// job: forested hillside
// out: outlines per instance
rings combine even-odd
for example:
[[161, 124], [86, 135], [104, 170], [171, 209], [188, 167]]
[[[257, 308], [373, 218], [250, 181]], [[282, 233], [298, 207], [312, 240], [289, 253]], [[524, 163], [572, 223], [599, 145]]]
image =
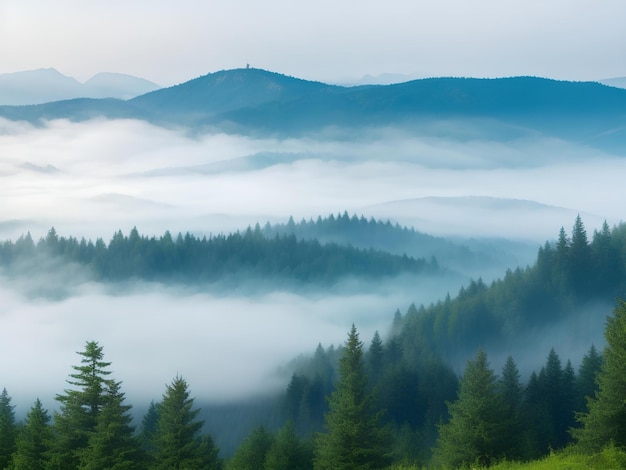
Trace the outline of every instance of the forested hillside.
[[[266, 413], [259, 413], [259, 425], [243, 440], [218, 454], [221, 428], [210, 421], [219, 417], [214, 408], [202, 421], [183, 377], [174, 377], [159, 402], [151, 404], [138, 427], [131, 426], [131, 408], [125, 401], [120, 382], [112, 380], [99, 343], [88, 342], [68, 381], [69, 388], [56, 396], [60, 408], [51, 415], [37, 400], [21, 426], [17, 425], [10, 394], [5, 389], [0, 398], [0, 468], [14, 468], [132, 468], [244, 468], [287, 469], [334, 468], [337, 462], [358, 461], [363, 468], [434, 466], [492, 465], [504, 459], [517, 461], [539, 458], [575, 442], [579, 454], [601, 452], [601, 459], [622, 459], [623, 404], [613, 395], [623, 381], [623, 329], [626, 305], [619, 301], [604, 333], [608, 347], [603, 352], [590, 340], [581, 361], [574, 363], [554, 348], [535, 362], [530, 372], [521, 374], [515, 356], [509, 355], [498, 374], [489, 361], [491, 351], [506, 352], [516, 337], [529, 339], [537, 328], [556, 322], [566, 325], [578, 306], [603, 301], [610, 305], [626, 288], [626, 225], [604, 226], [589, 241], [581, 217], [576, 218], [570, 237], [562, 228], [556, 241], [540, 247], [535, 265], [510, 272], [488, 286], [479, 280], [462, 289], [456, 297], [396, 314], [388, 332], [377, 333], [365, 344], [354, 325], [344, 345], [324, 347], [320, 344], [311, 358], [299, 358], [284, 368], [293, 371], [286, 390], [276, 402], [266, 401]], [[211, 260], [215, 253], [232, 253], [219, 269], [249, 269], [251, 259], [266, 261], [288, 246], [323, 257], [327, 248], [343, 257], [347, 265], [370, 253], [410, 268], [425, 269], [425, 262], [375, 251], [340, 246], [299, 240], [292, 234], [267, 238], [259, 226], [240, 234], [199, 239], [192, 236], [141, 237], [135, 229], [128, 237], [118, 232], [109, 244], [61, 237], [53, 229], [37, 244], [28, 236], [2, 245], [2, 262], [8, 268], [51, 256], [89, 266], [100, 279], [117, 280], [144, 276], [149, 279], [174, 280], [202, 272], [183, 269], [194, 265], [189, 257]], [[595, 312], [588, 322], [603, 324], [609, 309]], [[610, 441], [618, 447], [614, 454], [606, 454]], [[462, 374], [457, 370], [459, 357], [466, 363]], [[271, 427], [260, 417], [272, 415]], [[259, 271], [268, 275], [281, 271]], [[202, 429], [213, 429], [211, 437]]]
[[[514, 358], [510, 356], [504, 365], [500, 376], [490, 368], [485, 351], [496, 351], [501, 354], [522, 353], [533, 359], [537, 355], [528, 345], [534, 333], [549, 325], [560, 325], [560, 335], [568, 335], [568, 322], [578, 314], [580, 306], [595, 305], [587, 320], [588, 325], [601, 327], [611, 307], [600, 308], [598, 302], [609, 306], [626, 291], [626, 225], [620, 225], [610, 229], [606, 223], [589, 241], [582, 220], [577, 217], [570, 238], [562, 228], [556, 243], [547, 242], [539, 251], [536, 264], [507, 272], [505, 277], [487, 286], [480, 279], [461, 289], [458, 295], [429, 306], [411, 306], [403, 316], [398, 311], [385, 342], [377, 333], [372, 340], [364, 359], [371, 391], [375, 393], [385, 421], [394, 429], [396, 458], [410, 462], [428, 462], [431, 458], [430, 450], [437, 443], [437, 424], [451, 416], [452, 420], [442, 437], [440, 458], [455, 465], [471, 462], [461, 456], [449, 457], [464, 435], [469, 439], [467, 424], [456, 424], [463, 414], [462, 405], [445, 408], [445, 402], [453, 402], [457, 392], [457, 375], [452, 371], [449, 360], [464, 361], [478, 353], [467, 365], [461, 384], [460, 401], [468, 393], [482, 393], [485, 406], [508, 418], [489, 431], [496, 440], [490, 443], [496, 452], [478, 460], [486, 465], [502, 458], [517, 459], [536, 458], [573, 441], [568, 429], [578, 426], [574, 416], [587, 411], [585, 397], [592, 396], [597, 387], [594, 378], [603, 360], [591, 337], [583, 348], [588, 350], [579, 364], [574, 364], [567, 358], [562, 359], [553, 347], [542, 362], [535, 361], [534, 371], [523, 379]], [[285, 396], [285, 413], [303, 433], [322, 429], [322, 416], [327, 407], [323, 397], [331, 392], [336, 374], [336, 363], [343, 350], [320, 346], [309, 363], [299, 361]], [[472, 373], [488, 381], [485, 389], [473, 390]], [[527, 349], [519, 349], [517, 339], [526, 343]], [[480, 449], [485, 443], [472, 443]]]
[[454, 78], [431, 78], [384, 86], [341, 87], [303, 80], [264, 70], [251, 68], [219, 71], [193, 79], [179, 85], [151, 92], [128, 101], [75, 99], [34, 106], [0, 106], [0, 116], [13, 120], [24, 120], [39, 124], [51, 119], [66, 119], [80, 121], [102, 117], [112, 119], [133, 118], [173, 127], [184, 126], [198, 131], [215, 130], [238, 134], [291, 136], [315, 133], [328, 129], [353, 129], [392, 126], [409, 126], [416, 131], [437, 121], [458, 119], [483, 121], [484, 128], [497, 129], [494, 135], [532, 135], [536, 133], [548, 135], [622, 153], [625, 136], [623, 109], [626, 98], [626, 91], [592, 82], [569, 82], [530, 77], [519, 77], [492, 79]]
[[319, 217], [315, 220], [302, 220], [297, 223], [291, 217], [286, 224], [266, 224], [262, 229], [263, 234], [268, 238], [287, 235], [295, 235], [297, 239], [318, 240], [322, 243], [337, 243], [363, 249], [371, 249], [384, 251], [397, 255], [405, 255], [416, 258], [435, 259], [441, 268], [464, 274], [479, 272], [486, 273], [496, 269], [501, 273], [503, 266], [518, 266], [517, 258], [508, 248], [515, 244], [511, 241], [505, 250], [500, 247], [495, 239], [481, 245], [478, 240], [462, 240], [454, 242], [444, 238], [430, 235], [395, 223], [350, 215], [345, 211], [343, 214], [331, 215], [325, 218]]
[[299, 240], [293, 235], [277, 235], [271, 238], [265, 237], [258, 226], [241, 233], [198, 238], [188, 233], [174, 237], [168, 232], [159, 238], [142, 236], [134, 228], [127, 236], [118, 231], [107, 245], [101, 238], [95, 241], [59, 236], [53, 227], [45, 237], [35, 243], [29, 233], [14, 242], [6, 241], [0, 247], [0, 264], [8, 268], [20, 269], [36, 256], [53, 256], [65, 262], [74, 262], [87, 267], [97, 280], [116, 281], [131, 279], [196, 284], [242, 282], [249, 277], [259, 281], [262, 288], [262, 280], [280, 280], [286, 285], [308, 283], [328, 285], [347, 277], [377, 279], [405, 274], [416, 275], [435, 274], [439, 269], [436, 260], [417, 259], [372, 249], [361, 249], [334, 243], [323, 244], [316, 240]]

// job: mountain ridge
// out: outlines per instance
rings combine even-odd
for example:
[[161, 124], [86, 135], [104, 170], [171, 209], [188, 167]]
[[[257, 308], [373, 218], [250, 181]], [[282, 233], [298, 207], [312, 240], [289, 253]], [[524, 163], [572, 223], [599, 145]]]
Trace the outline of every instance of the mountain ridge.
[[145, 79], [126, 74], [107, 72], [98, 73], [83, 83], [52, 68], [42, 68], [38, 69], [0, 74], [0, 104], [12, 106], [34, 105], [80, 98], [106, 98], [129, 99], [161, 87], [156, 84]]
[[301, 136], [331, 128], [360, 129], [385, 126], [404, 126], [414, 130], [433, 120], [461, 119], [466, 120], [490, 119], [512, 129], [521, 129], [525, 134], [537, 133], [622, 152], [626, 141], [626, 90], [591, 82], [572, 82], [533, 77], [486, 78], [430, 78], [389, 85], [369, 85], [346, 87], [305, 80], [261, 69], [246, 68], [214, 72], [174, 86], [153, 91], [123, 102], [115, 103], [96, 100], [89, 102], [60, 102], [20, 109], [4, 106], [0, 107], [0, 116], [39, 123], [44, 119], [63, 118], [80, 121], [95, 115], [110, 118], [134, 118], [165, 126], [185, 127], [202, 132], [208, 130], [250, 135]]

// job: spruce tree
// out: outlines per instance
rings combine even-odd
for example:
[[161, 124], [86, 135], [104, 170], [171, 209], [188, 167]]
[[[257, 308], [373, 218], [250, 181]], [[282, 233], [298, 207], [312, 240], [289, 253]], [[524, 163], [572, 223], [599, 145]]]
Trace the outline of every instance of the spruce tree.
[[11, 470], [43, 470], [47, 467], [48, 459], [48, 455], [52, 442], [52, 430], [50, 424], [50, 417], [47, 411], [43, 407], [39, 399], [37, 399], [34, 405], [28, 413], [24, 424], [17, 438], [16, 445], [16, 451], [13, 457]]
[[505, 444], [505, 455], [510, 459], [520, 458], [523, 454], [521, 437], [523, 433], [522, 410], [524, 396], [522, 387], [520, 383], [520, 375], [517, 367], [512, 357], [509, 356], [503, 368], [501, 378], [499, 382], [499, 393], [504, 403], [507, 415], [507, 425], [505, 429], [506, 435], [504, 440]]
[[356, 329], [353, 325], [342, 353], [339, 364], [339, 376], [335, 389], [329, 397], [329, 410], [325, 417], [326, 432], [316, 435], [314, 468], [319, 470], [328, 469], [338, 470], [347, 469], [375, 469], [384, 468], [390, 461], [390, 447], [388, 430], [380, 426], [380, 413], [375, 410], [373, 397], [367, 391], [368, 385], [364, 370], [362, 345]]
[[263, 426], [258, 426], [248, 435], [237, 449], [235, 453], [229, 462], [227, 468], [230, 470], [260, 470], [264, 468], [266, 457], [274, 444], [274, 436]]
[[611, 443], [618, 447], [626, 448], [626, 302], [620, 300], [614, 310], [613, 316], [609, 317], [606, 324], [605, 335], [607, 345], [603, 353], [604, 363], [597, 377], [598, 390], [593, 397], [588, 398], [588, 412], [579, 414], [578, 419], [583, 428], [573, 430], [572, 434], [578, 441], [579, 446], [585, 450], [592, 452], [598, 451]]
[[577, 400], [577, 411], [588, 412], [587, 403], [587, 398], [594, 396], [598, 388], [596, 380], [596, 377], [602, 366], [603, 362], [602, 355], [598, 353], [596, 347], [592, 344], [588, 352], [583, 358], [578, 372], [577, 383], [577, 391], [578, 395]]
[[468, 361], [463, 378], [461, 378], [457, 401], [448, 404], [450, 418], [449, 422], [439, 426], [439, 437], [435, 451], [435, 458], [447, 467], [457, 467], [470, 464], [489, 465], [506, 454], [507, 418], [507, 411], [501, 395], [497, 394], [497, 378], [489, 366], [485, 352], [480, 348], [474, 360]]
[[266, 454], [263, 468], [266, 470], [312, 470], [313, 466], [313, 450], [311, 446], [306, 443], [301, 442], [295, 432], [293, 422], [289, 420], [285, 426], [277, 432], [270, 448]]
[[61, 470], [78, 469], [79, 461], [78, 456], [81, 450], [87, 447], [90, 435], [96, 428], [98, 416], [106, 401], [105, 394], [107, 389], [113, 382], [107, 378], [111, 372], [107, 370], [111, 363], [103, 361], [103, 348], [95, 341], [86, 342], [85, 350], [77, 353], [81, 356], [81, 365], [73, 367], [75, 373], [71, 374], [68, 383], [74, 387], [66, 390], [64, 394], [57, 395], [56, 399], [60, 402], [60, 410], [54, 416], [54, 428], [55, 437], [54, 444], [51, 454], [50, 468]]
[[149, 407], [142, 420], [141, 427], [141, 431], [139, 435], [139, 440], [143, 449], [145, 450], [148, 455], [154, 455], [154, 441], [157, 431], [159, 415], [158, 409], [159, 405], [152, 400]]
[[209, 436], [200, 436], [204, 422], [196, 419], [200, 409], [194, 409], [194, 399], [190, 397], [187, 381], [178, 376], [166, 387], [166, 391], [158, 408], [159, 417], [154, 442], [154, 462], [151, 468], [164, 470], [177, 469], [193, 470], [198, 469], [208, 470], [221, 468], [221, 463], [217, 456], [218, 452]]
[[133, 417], [128, 413], [132, 406], [124, 404], [124, 394], [120, 390], [120, 384], [116, 382], [110, 382], [104, 396], [104, 402], [97, 419], [96, 427], [89, 435], [87, 447], [79, 452], [80, 461], [79, 470], [98, 470], [102, 469], [119, 470], [132, 470], [145, 468], [138, 440], [133, 436], [134, 429], [130, 424]]
[[11, 403], [11, 398], [8, 394], [5, 387], [0, 394], [0, 468], [2, 469], [6, 468], [10, 462], [16, 446], [16, 429], [14, 411], [14, 407]]

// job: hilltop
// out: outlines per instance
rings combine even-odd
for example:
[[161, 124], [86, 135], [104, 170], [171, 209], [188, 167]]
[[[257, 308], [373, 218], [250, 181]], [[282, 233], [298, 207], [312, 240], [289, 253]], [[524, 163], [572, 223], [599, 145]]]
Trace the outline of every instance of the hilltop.
[[[72, 100], [25, 107], [0, 107], [0, 117], [39, 123], [47, 119], [64, 118], [72, 120], [83, 120], [98, 116], [110, 118], [135, 118], [170, 127], [185, 127], [199, 132], [215, 130], [248, 135], [300, 136], [332, 129], [359, 130], [375, 127], [404, 127], [418, 133], [430, 132], [429, 125], [438, 122], [462, 121], [494, 139], [517, 139], [541, 135], [575, 141], [583, 144], [621, 153], [626, 139], [626, 90], [591, 82], [571, 82], [532, 77], [520, 77], [489, 79], [461, 78], [430, 78], [389, 85], [370, 85], [345, 87], [304, 80], [264, 70], [251, 68], [228, 70], [211, 73], [172, 87], [157, 90], [129, 100]], [[446, 137], [463, 138], [463, 132], [450, 125], [444, 132]]]

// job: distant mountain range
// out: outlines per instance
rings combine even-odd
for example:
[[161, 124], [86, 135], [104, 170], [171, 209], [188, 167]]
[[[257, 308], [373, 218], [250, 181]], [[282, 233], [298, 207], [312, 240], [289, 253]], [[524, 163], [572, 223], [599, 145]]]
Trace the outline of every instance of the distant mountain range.
[[80, 82], [73, 78], [62, 74], [53, 68], [48, 68], [12, 73], [0, 74], [0, 105], [31, 105], [78, 98], [106, 98], [129, 99], [161, 88], [156, 84], [144, 79], [117, 73], [99, 73], [84, 83]]
[[625, 88], [626, 90], [626, 77], [616, 77], [614, 78], [599, 80], [599, 83], [601, 83], [605, 85], [620, 88]]
[[240, 134], [285, 136], [304, 135], [339, 128], [355, 130], [374, 127], [404, 126], [415, 132], [425, 132], [431, 122], [458, 120], [475, 124], [483, 131], [492, 128], [497, 139], [551, 136], [623, 153], [626, 147], [626, 90], [591, 82], [569, 82], [530, 77], [492, 79], [448, 78], [421, 79], [392, 85], [370, 85], [346, 87], [303, 80], [259, 69], [228, 70], [212, 73], [172, 87], [156, 90], [126, 101], [107, 99], [78, 99], [21, 107], [0, 106], [0, 117], [37, 123], [47, 119], [64, 118], [78, 121], [101, 116], [112, 118], [135, 118], [166, 126], [188, 127], [197, 131], [214, 130]]

